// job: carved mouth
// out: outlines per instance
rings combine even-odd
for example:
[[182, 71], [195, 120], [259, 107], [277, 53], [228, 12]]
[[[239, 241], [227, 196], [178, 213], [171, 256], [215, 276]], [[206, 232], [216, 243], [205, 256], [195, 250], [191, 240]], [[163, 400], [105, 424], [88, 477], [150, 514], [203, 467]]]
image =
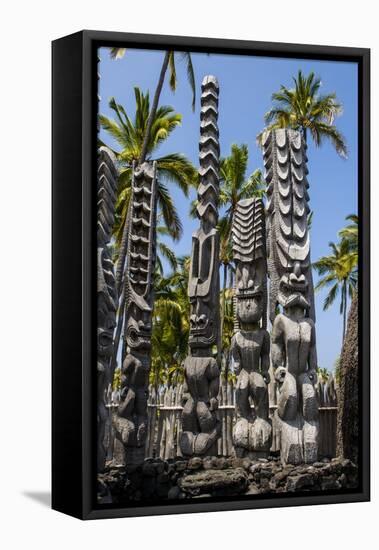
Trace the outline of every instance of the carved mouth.
[[280, 285], [285, 289], [291, 291], [298, 291], [302, 293], [306, 292], [308, 288], [308, 283], [306, 279], [303, 275], [299, 278], [292, 274], [290, 276], [286, 276], [282, 277]]
[[298, 293], [296, 294], [292, 294], [284, 300], [284, 307], [289, 307], [297, 305], [299, 305], [305, 308], [305, 309], [309, 309], [310, 305], [306, 298], [305, 298], [303, 294]]
[[200, 335], [202, 334], [198, 332], [195, 334], [191, 333], [189, 337], [189, 343], [190, 347], [207, 347], [212, 346], [215, 342], [215, 336], [213, 335], [207, 338], [207, 337]]
[[199, 316], [196, 315], [196, 314], [192, 314], [190, 318], [190, 331], [191, 335], [206, 335], [209, 331], [209, 326], [211, 325], [211, 321], [203, 314]]
[[146, 330], [138, 330], [134, 327], [130, 327], [127, 331], [126, 335], [126, 339], [128, 344], [131, 348], [151, 348], [151, 332]]
[[249, 290], [239, 289], [236, 293], [236, 298], [240, 300], [244, 300], [258, 298], [262, 296], [263, 294], [262, 290]]

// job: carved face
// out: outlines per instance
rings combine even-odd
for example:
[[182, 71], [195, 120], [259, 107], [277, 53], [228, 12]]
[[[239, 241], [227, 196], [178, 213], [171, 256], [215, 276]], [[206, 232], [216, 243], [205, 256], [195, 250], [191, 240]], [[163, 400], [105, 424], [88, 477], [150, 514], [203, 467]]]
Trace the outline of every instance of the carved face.
[[216, 326], [214, 310], [210, 309], [209, 304], [204, 300], [196, 299], [191, 301], [190, 329], [189, 344], [191, 348], [202, 347], [210, 347], [216, 343]]
[[263, 305], [264, 301], [262, 292], [253, 293], [244, 293], [237, 293], [237, 297], [236, 312], [237, 318], [241, 325], [243, 329], [243, 325], [247, 325], [259, 322], [262, 317], [263, 313]]
[[293, 263], [293, 266], [289, 265], [289, 271], [281, 277], [279, 285], [279, 303], [284, 307], [289, 307], [298, 305], [308, 310], [310, 306], [308, 300], [308, 292], [309, 284], [307, 278], [309, 267], [308, 263], [298, 261]]
[[264, 283], [266, 272], [265, 262], [262, 258], [256, 259], [258, 260], [248, 262], [236, 261], [236, 280], [237, 282], [236, 287], [237, 295], [249, 293], [257, 294], [259, 292], [263, 292]]
[[127, 345], [133, 350], [140, 350], [144, 349], [147, 350], [151, 348], [151, 337], [152, 329], [150, 319], [150, 314], [139, 310], [133, 314], [134, 307], [132, 306], [127, 320], [126, 337]]
[[217, 283], [218, 270], [217, 257], [217, 242], [218, 236], [214, 228], [207, 234], [201, 229], [193, 234], [191, 262], [188, 290], [190, 302], [190, 329], [189, 344], [191, 348], [202, 347], [200, 348], [211, 347], [216, 343], [218, 326], [217, 317], [217, 308], [219, 297], [215, 287]]
[[265, 303], [265, 289], [264, 285], [265, 267], [264, 259], [260, 259], [249, 262], [236, 261], [236, 316], [241, 326], [259, 322], [262, 317]]

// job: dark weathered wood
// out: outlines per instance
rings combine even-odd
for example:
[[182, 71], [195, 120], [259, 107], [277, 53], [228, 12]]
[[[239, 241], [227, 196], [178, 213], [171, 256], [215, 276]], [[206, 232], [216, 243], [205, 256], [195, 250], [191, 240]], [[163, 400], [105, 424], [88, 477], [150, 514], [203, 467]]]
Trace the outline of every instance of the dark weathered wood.
[[338, 431], [337, 435], [338, 455], [351, 459], [354, 463], [358, 463], [359, 437], [359, 387], [358, 344], [358, 294], [356, 294], [353, 299], [350, 310], [347, 329], [341, 356], [340, 376], [341, 380], [340, 387], [340, 395], [338, 413]]
[[[156, 388], [150, 385], [149, 392], [148, 415], [148, 435], [146, 445], [146, 456], [167, 459], [182, 456], [179, 443], [182, 426], [182, 407], [181, 402], [183, 387], [181, 384], [173, 387], [164, 387]], [[320, 405], [319, 410], [320, 417], [319, 454], [320, 458], [326, 457], [333, 458], [336, 454], [337, 402], [336, 383], [334, 377], [330, 376], [327, 381], [319, 380], [316, 387]], [[220, 384], [218, 416], [221, 426], [221, 436], [218, 442], [217, 453], [221, 456], [229, 456], [233, 454], [232, 432], [236, 422], [235, 403], [235, 387], [233, 382], [221, 379]], [[273, 436], [271, 452], [279, 452], [279, 434], [273, 421]], [[270, 394], [270, 418], [274, 421], [274, 415], [276, 408], [276, 390], [274, 387]], [[117, 402], [112, 406], [117, 408]]]

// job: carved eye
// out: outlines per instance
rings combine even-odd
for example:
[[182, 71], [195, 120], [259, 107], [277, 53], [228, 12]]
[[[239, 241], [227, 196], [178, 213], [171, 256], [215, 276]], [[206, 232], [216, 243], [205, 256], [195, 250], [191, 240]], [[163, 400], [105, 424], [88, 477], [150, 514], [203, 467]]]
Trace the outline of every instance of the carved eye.
[[204, 326], [206, 323], [206, 316], [203, 314], [199, 317], [198, 322], [199, 326]]

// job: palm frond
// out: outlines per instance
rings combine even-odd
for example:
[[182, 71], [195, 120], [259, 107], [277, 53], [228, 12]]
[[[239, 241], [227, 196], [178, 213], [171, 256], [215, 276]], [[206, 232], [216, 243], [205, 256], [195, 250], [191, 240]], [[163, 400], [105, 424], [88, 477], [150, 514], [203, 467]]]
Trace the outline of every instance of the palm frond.
[[183, 155], [176, 153], [172, 153], [156, 159], [159, 172], [160, 179], [175, 183], [182, 191], [187, 198], [191, 187], [197, 188], [198, 182], [198, 172], [190, 161]]
[[118, 124], [113, 120], [105, 116], [100, 114], [99, 117], [99, 122], [102, 128], [107, 132], [118, 142], [120, 146], [124, 148], [127, 144], [124, 133]]
[[175, 55], [174, 51], [170, 51], [169, 54], [169, 66], [170, 72], [169, 79], [169, 83], [171, 90], [175, 92], [177, 84], [177, 80], [175, 62]]
[[347, 146], [344, 138], [333, 124], [335, 118], [342, 113], [342, 106], [338, 101], [335, 93], [320, 95], [321, 80], [312, 71], [306, 76], [299, 70], [297, 76], [293, 77], [294, 87], [290, 89], [282, 84], [279, 91], [272, 94], [273, 107], [263, 116], [267, 127], [257, 135], [257, 143], [261, 146], [263, 132], [281, 128], [301, 129], [305, 134], [308, 129], [317, 147], [325, 139], [329, 139], [341, 157], [347, 157]]
[[120, 59], [124, 56], [126, 52], [126, 48], [109, 48], [110, 51], [109, 52], [111, 59]]
[[324, 301], [323, 306], [323, 310], [327, 310], [334, 302], [338, 294], [339, 288], [338, 283], [334, 283], [336, 284], [331, 288]]
[[158, 181], [157, 190], [157, 198], [159, 207], [161, 211], [164, 222], [168, 229], [170, 235], [172, 239], [176, 241], [180, 239], [183, 231], [181, 220], [175, 207], [171, 196], [166, 186], [160, 181]]
[[162, 242], [158, 242], [158, 249], [161, 256], [166, 259], [170, 266], [173, 271], [176, 271], [178, 265], [175, 253], [174, 252], [168, 245]]
[[193, 112], [195, 110], [196, 98], [196, 88], [194, 68], [192, 62], [191, 54], [188, 52], [181, 52], [181, 57], [186, 63], [187, 78], [192, 92], [192, 108]]

